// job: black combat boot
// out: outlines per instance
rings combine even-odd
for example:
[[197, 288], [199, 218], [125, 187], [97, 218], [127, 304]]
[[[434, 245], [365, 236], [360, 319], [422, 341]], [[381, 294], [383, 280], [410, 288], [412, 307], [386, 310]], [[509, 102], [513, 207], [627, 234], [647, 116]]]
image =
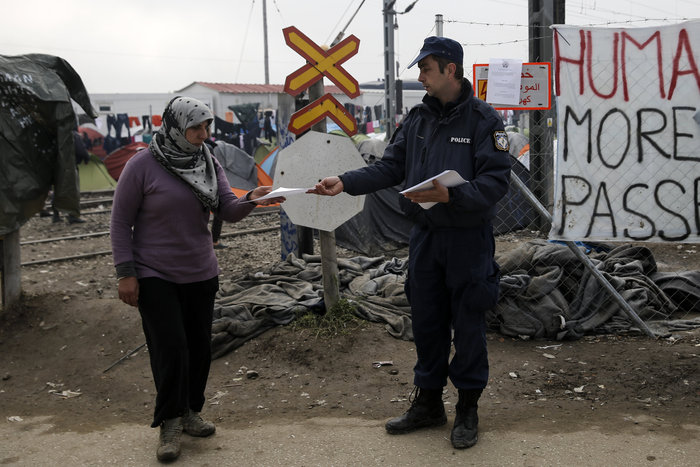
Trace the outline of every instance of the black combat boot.
[[456, 408], [456, 413], [454, 425], [451, 434], [451, 441], [454, 448], [459, 449], [469, 448], [475, 445], [478, 439], [478, 426], [477, 403], [482, 391], [481, 389], [471, 390], [458, 389], [459, 399]]
[[426, 389], [415, 387], [412, 393], [413, 398], [410, 408], [402, 415], [387, 421], [385, 426], [386, 430], [389, 434], [404, 434], [421, 428], [445, 425], [447, 419], [442, 398], [442, 389]]

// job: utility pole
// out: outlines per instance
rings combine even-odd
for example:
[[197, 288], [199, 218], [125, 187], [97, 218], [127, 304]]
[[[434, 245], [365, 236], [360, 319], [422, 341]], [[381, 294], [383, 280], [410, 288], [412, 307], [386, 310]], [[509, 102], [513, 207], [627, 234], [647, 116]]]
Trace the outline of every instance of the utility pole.
[[396, 109], [395, 94], [396, 96], [396, 88], [394, 66], [395, 62], [394, 51], [394, 25], [396, 13], [393, 7], [396, 0], [383, 0], [384, 36], [384, 52], [385, 64], [384, 68], [385, 74], [385, 102], [386, 124], [386, 137], [388, 141], [394, 132]]
[[[531, 111], [530, 132], [530, 171], [533, 183], [533, 193], [542, 205], [549, 209], [553, 208], [553, 161], [555, 156], [553, 152], [553, 143], [555, 135], [556, 110], [554, 106], [548, 110], [537, 110]], [[552, 36], [554, 31], [549, 27], [553, 24], [565, 24], [565, 0], [528, 0], [529, 28], [529, 61], [534, 62], [553, 62]], [[538, 228], [542, 230], [548, 228], [548, 220], [540, 217]]]
[[441, 14], [436, 14], [435, 17], [435, 22], [436, 36], [441, 37], [443, 37], [443, 15]]
[[263, 20], [264, 42], [264, 67], [265, 79], [264, 83], [269, 85], [269, 66], [268, 43], [267, 18], [266, 9], [266, 0], [263, 0]]

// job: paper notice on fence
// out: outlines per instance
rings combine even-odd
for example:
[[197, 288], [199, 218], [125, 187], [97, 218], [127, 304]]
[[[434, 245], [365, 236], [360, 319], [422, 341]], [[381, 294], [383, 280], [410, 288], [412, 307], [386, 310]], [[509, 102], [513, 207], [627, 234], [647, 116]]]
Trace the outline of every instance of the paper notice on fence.
[[[454, 170], [446, 170], [441, 173], [422, 182], [400, 192], [402, 194], [415, 191], [420, 191], [429, 189], [433, 187], [432, 180], [436, 180], [448, 188], [460, 185], [467, 182]], [[428, 209], [438, 203], [435, 202], [418, 203], [424, 209]]]
[[514, 59], [491, 59], [489, 62], [488, 81], [486, 101], [492, 104], [512, 105], [514, 106], [520, 104], [521, 88], [522, 60]]

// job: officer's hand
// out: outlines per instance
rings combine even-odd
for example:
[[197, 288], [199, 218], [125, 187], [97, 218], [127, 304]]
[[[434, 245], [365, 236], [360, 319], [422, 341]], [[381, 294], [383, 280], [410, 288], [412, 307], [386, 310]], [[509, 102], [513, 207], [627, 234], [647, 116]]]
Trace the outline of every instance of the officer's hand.
[[415, 203], [436, 202], [445, 203], [449, 202], [449, 193], [447, 187], [441, 184], [436, 180], [432, 180], [433, 187], [429, 189], [418, 191], [408, 192], [403, 194], [406, 198]]
[[343, 192], [344, 187], [343, 183], [338, 176], [333, 176], [331, 177], [327, 177], [325, 178], [315, 185], [315, 187], [306, 192], [320, 195], [333, 196]]

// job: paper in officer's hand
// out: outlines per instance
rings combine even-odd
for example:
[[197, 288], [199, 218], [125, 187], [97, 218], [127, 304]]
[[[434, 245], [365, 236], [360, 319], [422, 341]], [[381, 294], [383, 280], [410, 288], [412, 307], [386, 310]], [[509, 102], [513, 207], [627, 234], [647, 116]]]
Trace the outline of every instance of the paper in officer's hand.
[[[402, 194], [415, 191], [420, 191], [433, 188], [433, 180], [437, 180], [441, 184], [446, 187], [452, 187], [460, 185], [467, 182], [454, 170], [446, 170], [441, 173], [415, 185], [400, 192]], [[418, 203], [424, 209], [428, 209], [438, 203], [435, 202]]]

